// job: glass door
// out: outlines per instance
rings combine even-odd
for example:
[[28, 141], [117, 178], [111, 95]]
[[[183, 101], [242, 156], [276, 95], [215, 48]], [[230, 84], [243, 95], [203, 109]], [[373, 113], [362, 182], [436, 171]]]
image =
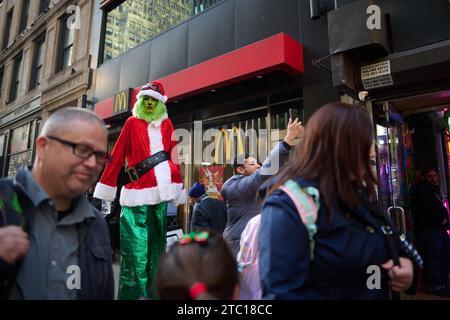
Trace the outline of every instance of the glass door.
[[376, 130], [376, 139], [378, 163], [379, 195], [379, 202], [381, 206], [394, 220], [401, 234], [406, 234], [405, 217], [403, 208], [405, 203], [403, 179], [404, 164], [403, 145], [404, 145], [402, 132], [403, 118], [389, 108], [389, 104], [386, 102], [378, 106], [376, 122], [375, 126]]

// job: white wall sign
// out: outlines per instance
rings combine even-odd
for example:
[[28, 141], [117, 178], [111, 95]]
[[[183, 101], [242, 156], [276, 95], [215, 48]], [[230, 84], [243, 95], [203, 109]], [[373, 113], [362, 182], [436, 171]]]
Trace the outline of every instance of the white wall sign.
[[377, 63], [361, 67], [361, 79], [365, 90], [383, 87], [393, 85], [392, 75], [391, 74], [390, 61], [388, 60]]

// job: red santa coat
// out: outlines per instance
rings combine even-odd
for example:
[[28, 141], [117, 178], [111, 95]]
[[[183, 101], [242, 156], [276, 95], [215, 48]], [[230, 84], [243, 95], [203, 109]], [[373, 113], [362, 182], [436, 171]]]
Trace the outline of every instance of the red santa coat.
[[133, 167], [155, 153], [163, 150], [169, 153], [171, 159], [162, 162], [144, 174], [138, 181], [129, 183], [122, 188], [120, 196], [120, 205], [130, 207], [144, 205], [153, 205], [166, 201], [170, 201], [175, 205], [186, 202], [186, 194], [182, 182], [173, 125], [166, 115], [157, 121], [147, 122], [132, 116], [127, 119], [112, 152], [112, 161], [106, 167], [99, 182], [96, 186], [93, 196], [97, 198], [112, 201], [116, 195], [118, 175], [126, 158], [128, 162], [128, 167]]

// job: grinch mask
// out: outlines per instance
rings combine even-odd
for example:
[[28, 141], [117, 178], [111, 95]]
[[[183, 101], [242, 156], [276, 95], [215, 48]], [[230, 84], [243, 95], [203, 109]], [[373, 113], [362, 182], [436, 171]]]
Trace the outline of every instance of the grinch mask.
[[133, 115], [137, 118], [145, 121], [150, 122], [161, 119], [165, 115], [167, 114], [167, 110], [165, 104], [160, 101], [153, 98], [149, 96], [141, 96], [135, 104], [133, 110]]

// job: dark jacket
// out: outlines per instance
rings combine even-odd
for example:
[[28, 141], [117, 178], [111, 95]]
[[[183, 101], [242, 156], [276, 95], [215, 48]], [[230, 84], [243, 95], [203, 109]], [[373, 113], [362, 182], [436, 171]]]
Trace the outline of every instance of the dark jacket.
[[[114, 297], [114, 280], [112, 266], [112, 254], [107, 224], [105, 220], [97, 209], [91, 206], [96, 218], [87, 220], [79, 226], [79, 260], [81, 275], [81, 288], [78, 292], [78, 299], [83, 300], [90, 300], [97, 299], [112, 300]], [[32, 221], [35, 208], [21, 181], [21, 173], [20, 169], [14, 179], [3, 179], [2, 184], [7, 183], [18, 196], [28, 228], [29, 229], [33, 227]], [[8, 266], [9, 270], [20, 268], [20, 262], [15, 266]], [[11, 224], [9, 221], [2, 221], [3, 225]], [[6, 275], [10, 276], [16, 273], [9, 271]], [[13, 283], [14, 279], [7, 279], [9, 283]]]
[[263, 162], [262, 167], [250, 176], [235, 175], [228, 179], [222, 187], [221, 194], [223, 195], [227, 208], [228, 219], [223, 235], [230, 247], [235, 257], [239, 250], [241, 235], [249, 220], [260, 213], [260, 205], [256, 201], [256, 195], [258, 190], [264, 181], [278, 172], [278, 170], [287, 160], [289, 156], [289, 150], [284, 143], [280, 142], [276, 146], [270, 153], [266, 160]]
[[420, 231], [426, 229], [445, 231], [449, 228], [449, 224], [442, 224], [442, 221], [447, 218], [448, 220], [448, 215], [447, 210], [437, 196], [438, 189], [426, 181], [422, 181], [413, 188], [411, 196], [411, 207], [414, 219], [416, 231]]
[[199, 200], [197, 204], [193, 213], [192, 223], [192, 227], [193, 231], [197, 231], [206, 229], [210, 229], [214, 230], [219, 233], [222, 234], [227, 222], [227, 211], [224, 202], [218, 199], [212, 198], [204, 194]]
[[[310, 243], [307, 231], [292, 201], [283, 191], [277, 190], [268, 196], [263, 205], [259, 238], [260, 257], [259, 264], [263, 295], [263, 299], [334, 299], [365, 299], [369, 300], [378, 299], [388, 299], [389, 291], [387, 284], [387, 278], [381, 267], [381, 289], [368, 290], [367, 283], [368, 279], [373, 272], [368, 273], [368, 267], [372, 265], [379, 266], [391, 258], [386, 239], [379, 228], [380, 222], [371, 212], [360, 206], [350, 211], [337, 209], [333, 210], [333, 218], [331, 224], [322, 200], [316, 223], [318, 230], [314, 237], [315, 242], [314, 259], [310, 259]], [[302, 180], [295, 180], [305, 187], [312, 186], [318, 188], [318, 184]]]

